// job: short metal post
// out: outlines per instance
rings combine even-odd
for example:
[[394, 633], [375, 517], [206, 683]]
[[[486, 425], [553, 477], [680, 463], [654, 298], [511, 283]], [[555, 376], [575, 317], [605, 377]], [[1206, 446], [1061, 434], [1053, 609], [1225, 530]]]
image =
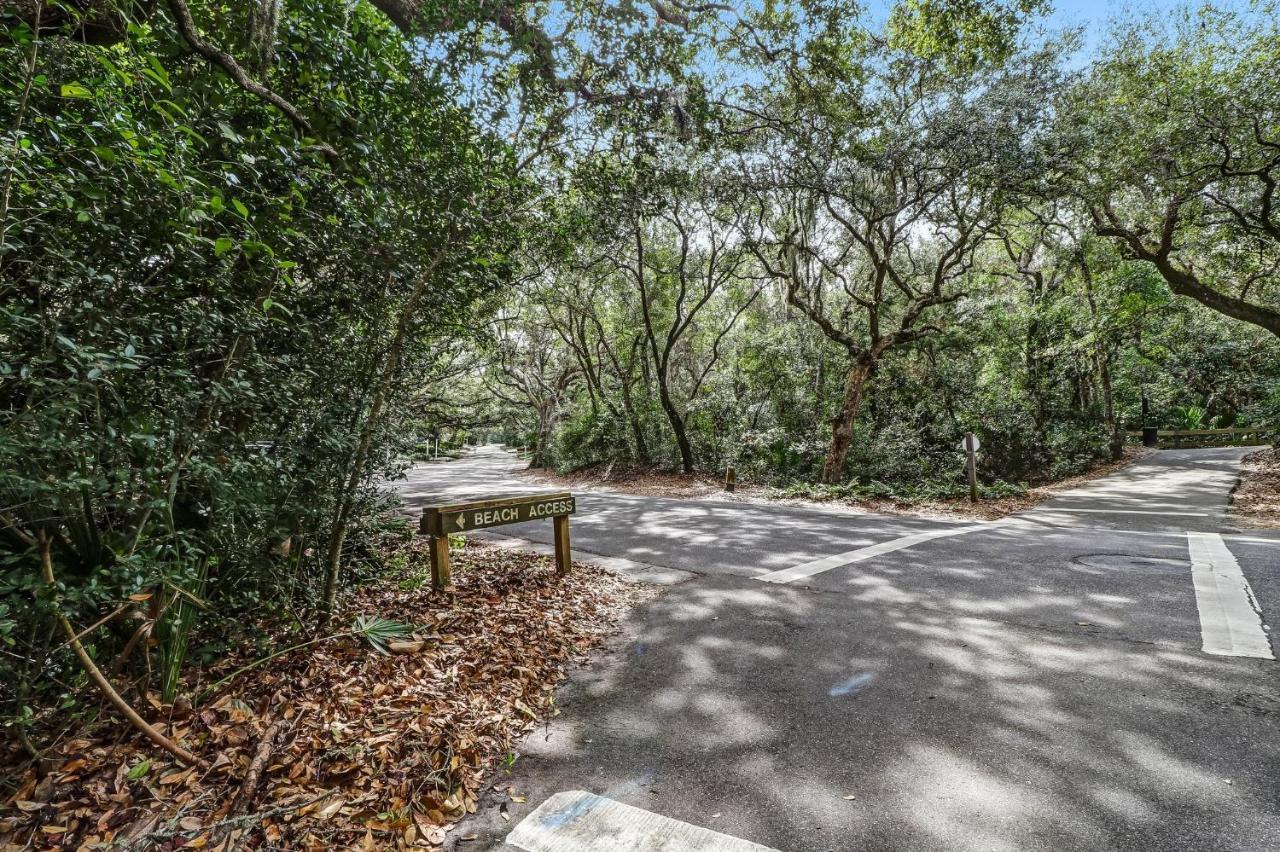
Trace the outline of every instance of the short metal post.
[[555, 546], [555, 560], [557, 573], [563, 575], [569, 572], [571, 564], [571, 555], [569, 525], [569, 515], [553, 517], [553, 535]]

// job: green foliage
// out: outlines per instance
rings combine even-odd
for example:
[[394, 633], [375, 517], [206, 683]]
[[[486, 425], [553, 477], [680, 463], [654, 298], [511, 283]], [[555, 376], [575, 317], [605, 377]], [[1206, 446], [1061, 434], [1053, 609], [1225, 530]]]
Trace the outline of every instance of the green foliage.
[[[418, 423], [435, 415], [408, 392], [428, 380], [509, 283], [526, 185], [517, 177], [511, 145], [477, 126], [451, 87], [373, 9], [332, 0], [292, 4], [278, 23], [274, 64], [262, 70], [267, 83], [306, 111], [317, 134], [340, 151], [331, 163], [279, 113], [188, 49], [161, 13], [130, 27], [123, 41], [105, 48], [11, 26], [0, 35], [0, 489], [0, 634], [13, 650], [0, 671], [23, 694], [58, 692], [57, 679], [73, 678], [66, 649], [51, 653], [47, 600], [53, 595], [75, 625], [87, 626], [133, 595], [168, 602], [153, 618], [154, 650], [142, 647], [127, 660], [131, 673], [156, 672], [165, 701], [177, 695], [192, 636], [234, 632], [236, 613], [306, 610], [319, 602], [325, 550], [337, 527], [353, 531], [343, 552], [357, 562], [371, 518], [386, 504], [372, 489], [373, 476], [395, 468]], [[243, 32], [242, 10], [210, 2], [192, 8], [208, 39], [235, 49]], [[126, 645], [132, 628], [118, 618], [87, 639], [106, 668]], [[38, 528], [52, 536], [57, 590], [43, 591], [31, 543]], [[372, 407], [373, 376], [388, 375], [391, 403]], [[399, 327], [407, 333], [398, 359], [390, 361], [386, 343]], [[365, 458], [355, 452], [365, 435], [372, 439]]]
[[[885, 500], [907, 505], [933, 501], [968, 498], [970, 493], [968, 483], [952, 481], [928, 481], [911, 484], [890, 484], [873, 480], [866, 483], [847, 483], [830, 485], [807, 482], [798, 482], [776, 489], [776, 495], [785, 498], [800, 498], [821, 501], [840, 501]], [[981, 500], [1024, 495], [1028, 489], [1023, 485], [996, 480], [989, 484], [980, 484], [978, 492]]]
[[1059, 96], [1057, 128], [1048, 141], [1058, 182], [1084, 203], [1099, 232], [1157, 270], [1172, 291], [1280, 336], [1280, 228], [1273, 196], [1280, 169], [1275, 153], [1280, 140], [1280, 120], [1273, 105], [1280, 101], [1280, 16], [1274, 2], [1256, 2], [1245, 8], [1190, 7], [1159, 18], [1135, 19], [1117, 30], [1113, 42], [1081, 81]]
[[939, 58], [955, 70], [968, 70], [981, 65], [999, 65], [1016, 52], [1022, 25], [1030, 18], [1048, 11], [1051, 4], [1046, 0], [1012, 0], [1008, 2], [982, 2], [978, 0], [900, 0], [891, 12], [888, 29], [891, 42], [926, 58]]
[[400, 639], [404, 639], [413, 633], [413, 626], [375, 616], [367, 616], [363, 615], [357, 617], [351, 629], [351, 634], [365, 641], [376, 651], [385, 655], [391, 654], [387, 643]]
[[[614, 149], [570, 164], [572, 192], [558, 200], [558, 249], [515, 312], [526, 322], [519, 334], [539, 359], [522, 363], [525, 393], [502, 408], [518, 441], [546, 448], [534, 461], [568, 471], [603, 462], [680, 467], [679, 419], [698, 468], [714, 473], [733, 463], [744, 480], [779, 484], [821, 478], [852, 365], [873, 349], [874, 369], [862, 392], [841, 477], [861, 488], [877, 481], [907, 494], [922, 483], [964, 483], [958, 441], [970, 429], [983, 440], [978, 473], [983, 482], [1038, 482], [1074, 475], [1121, 454], [1127, 429], [1180, 422], [1187, 406], [1203, 407], [1207, 426], [1265, 419], [1279, 374], [1275, 346], [1260, 333], [1174, 296], [1160, 269], [1096, 230], [1089, 192], [1079, 192], [1076, 177], [1141, 184], [1170, 137], [1156, 124], [1166, 51], [1184, 65], [1190, 44], [1222, 38], [1185, 32], [1169, 42], [1127, 40], [1074, 80], [1060, 73], [1067, 42], [1031, 44], [1023, 27], [1045, 4], [911, 3], [898, 6], [882, 39], [840, 13], [839, 4], [769, 4], [756, 23], [775, 52], [753, 68], [771, 83], [768, 93], [750, 82], [728, 87], [719, 119], [727, 133], [695, 156], [676, 148], [654, 151], [616, 138]], [[709, 268], [698, 263], [722, 226], [759, 251], [727, 276], [668, 354], [647, 347], [646, 317], [661, 333], [682, 293], [694, 292]], [[1252, 57], [1234, 48], [1220, 52], [1237, 70], [1206, 66], [1214, 87], [1251, 79], [1262, 48], [1251, 35]], [[711, 187], [724, 206], [715, 222], [688, 219], [689, 238], [654, 224], [701, 205]], [[1235, 120], [1273, 114], [1247, 92]], [[748, 288], [763, 280], [762, 293], [729, 325]], [[1136, 146], [1133, 161], [1110, 158], [1108, 145]], [[645, 288], [637, 287], [637, 245], [647, 257]], [[1214, 232], [1239, 254], [1239, 230]], [[673, 257], [686, 259], [684, 276], [670, 275]], [[1048, 110], [1077, 104], [1085, 116]], [[1072, 135], [1077, 120], [1098, 135]], [[517, 359], [509, 358], [496, 375], [509, 375]], [[676, 417], [662, 402], [664, 383]]]
[[1175, 422], [1176, 428], [1188, 430], [1204, 429], [1206, 409], [1200, 406], [1192, 405], [1176, 408], [1174, 413], [1177, 418]]

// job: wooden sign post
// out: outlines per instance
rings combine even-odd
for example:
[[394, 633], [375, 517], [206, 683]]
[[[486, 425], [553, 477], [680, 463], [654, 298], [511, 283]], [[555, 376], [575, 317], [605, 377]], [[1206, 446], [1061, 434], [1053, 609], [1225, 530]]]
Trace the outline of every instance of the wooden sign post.
[[559, 574], [568, 573], [570, 566], [569, 516], [576, 511], [576, 499], [568, 492], [495, 499], [426, 508], [422, 517], [420, 531], [430, 537], [430, 552], [433, 586], [438, 589], [447, 587], [451, 580], [449, 553], [449, 535], [483, 528], [548, 518], [552, 519], [555, 548], [555, 563]]
[[971, 502], [978, 503], [978, 496], [976, 466], [976, 452], [980, 445], [980, 441], [974, 433], [966, 432], [960, 448], [967, 454], [967, 473]]

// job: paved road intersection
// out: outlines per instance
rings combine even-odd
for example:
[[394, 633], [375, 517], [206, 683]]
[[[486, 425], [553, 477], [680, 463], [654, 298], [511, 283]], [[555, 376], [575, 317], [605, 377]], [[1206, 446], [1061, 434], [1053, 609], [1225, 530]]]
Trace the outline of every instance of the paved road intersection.
[[[510, 805], [512, 822], [481, 814], [470, 849], [502, 849], [510, 828], [553, 795], [582, 790], [611, 802], [779, 850], [926, 849], [1280, 849], [1280, 690], [1269, 622], [1280, 610], [1280, 534], [1233, 531], [1225, 511], [1241, 450], [1164, 451], [1113, 476], [1063, 494], [1027, 513], [992, 524], [951, 523], [804, 508], [584, 493], [572, 523], [575, 549], [693, 573], [636, 614], [614, 654], [572, 680], [562, 697], [563, 716], [526, 744], [511, 780], [528, 793], [528, 803]], [[537, 489], [511, 475], [510, 457], [484, 452], [463, 461], [414, 469], [402, 490], [411, 504]], [[549, 543], [549, 523], [504, 527], [502, 533]]]

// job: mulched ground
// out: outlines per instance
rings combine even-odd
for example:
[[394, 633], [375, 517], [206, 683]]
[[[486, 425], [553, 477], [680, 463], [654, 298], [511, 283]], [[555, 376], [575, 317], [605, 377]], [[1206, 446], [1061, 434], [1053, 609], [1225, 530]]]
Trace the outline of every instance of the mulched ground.
[[1027, 510], [1060, 492], [1120, 470], [1152, 452], [1139, 447], [1126, 447], [1124, 458], [1117, 462], [1099, 463], [1084, 474], [1028, 488], [1026, 494], [983, 500], [975, 504], [963, 498], [909, 502], [867, 498], [842, 498], [823, 501], [781, 496], [773, 489], [739, 481], [733, 494], [723, 491], [723, 480], [703, 474], [686, 475], [631, 468], [597, 468], [569, 475], [562, 475], [542, 470], [527, 472], [526, 476], [539, 483], [578, 490], [610, 490], [634, 495], [804, 506], [811, 505], [836, 506], [857, 513], [891, 514], [940, 519], [975, 520], [994, 520]]
[[[566, 578], [557, 576], [549, 559], [470, 542], [455, 554], [455, 590], [434, 593], [426, 579], [426, 556], [420, 541], [410, 545], [404, 576], [380, 581], [361, 591], [336, 623], [344, 626], [363, 613], [415, 625], [415, 632], [383, 655], [356, 638], [334, 639], [288, 654], [237, 678], [194, 708], [152, 706], [147, 714], [171, 736], [209, 762], [208, 769], [184, 768], [104, 710], [102, 723], [55, 747], [44, 768], [26, 765], [0, 819], [0, 848], [129, 849], [433, 849], [445, 842], [457, 819], [474, 810], [480, 792], [497, 788], [512, 796], [499, 771], [517, 743], [554, 710], [556, 684], [616, 627], [627, 609], [656, 592], [579, 563]], [[224, 660], [205, 678], [207, 684], [253, 658]], [[243, 801], [256, 758], [264, 780], [250, 802]], [[12, 767], [20, 755], [12, 751], [2, 757]]]
[[1233, 520], [1240, 526], [1258, 529], [1280, 529], [1280, 449], [1273, 448], [1255, 452], [1245, 456], [1242, 462], [1240, 483], [1233, 493], [1231, 512]]

